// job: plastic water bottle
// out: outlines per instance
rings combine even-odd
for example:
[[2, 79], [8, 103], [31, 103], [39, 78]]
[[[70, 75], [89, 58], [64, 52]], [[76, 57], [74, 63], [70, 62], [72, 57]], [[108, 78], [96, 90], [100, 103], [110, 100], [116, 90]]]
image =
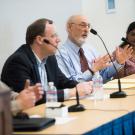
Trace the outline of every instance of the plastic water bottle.
[[49, 103], [57, 102], [57, 91], [55, 85], [54, 87], [54, 82], [50, 82], [48, 83], [49, 85], [48, 90], [46, 92], [46, 102]]
[[99, 72], [96, 72], [93, 77], [92, 79], [93, 83], [93, 87], [94, 99], [97, 100], [103, 100], [104, 99], [104, 95], [103, 84], [103, 79]]

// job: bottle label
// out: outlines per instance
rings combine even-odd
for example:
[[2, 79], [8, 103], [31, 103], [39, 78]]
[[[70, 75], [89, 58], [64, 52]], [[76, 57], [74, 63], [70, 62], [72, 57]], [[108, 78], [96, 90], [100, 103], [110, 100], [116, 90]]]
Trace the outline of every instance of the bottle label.
[[53, 90], [49, 90], [48, 89], [47, 94], [56, 94], [57, 92]]

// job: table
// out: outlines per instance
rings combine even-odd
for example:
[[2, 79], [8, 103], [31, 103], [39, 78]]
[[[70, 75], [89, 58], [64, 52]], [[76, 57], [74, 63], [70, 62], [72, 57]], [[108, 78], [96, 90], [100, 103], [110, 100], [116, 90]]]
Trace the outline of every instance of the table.
[[[128, 95], [130, 95], [125, 98], [113, 99], [106, 99], [103, 101], [99, 101], [95, 104], [96, 103], [92, 100], [86, 99], [82, 99], [80, 102], [88, 109], [83, 112], [70, 113], [69, 115], [72, 117], [76, 117], [76, 119], [72, 121], [62, 125], [55, 125], [48, 128], [44, 130], [42, 130], [38, 132], [24, 132], [20, 133], [20, 132], [13, 134], [80, 134], [101, 135], [103, 134], [112, 135], [112, 133], [119, 135], [119, 134], [128, 133], [127, 135], [132, 135], [135, 129], [135, 111], [134, 113], [135, 107], [135, 88], [131, 88], [133, 89], [128, 89], [124, 90]], [[45, 115], [45, 105], [43, 104], [38, 106], [37, 106], [27, 110], [25, 110], [29, 115], [38, 114], [44, 117]], [[68, 105], [72, 105], [76, 103], [74, 100], [72, 100], [64, 102], [64, 104]], [[112, 93], [113, 92], [117, 90], [106, 90], [106, 94]], [[131, 76], [125, 78], [135, 78], [135, 74]]]

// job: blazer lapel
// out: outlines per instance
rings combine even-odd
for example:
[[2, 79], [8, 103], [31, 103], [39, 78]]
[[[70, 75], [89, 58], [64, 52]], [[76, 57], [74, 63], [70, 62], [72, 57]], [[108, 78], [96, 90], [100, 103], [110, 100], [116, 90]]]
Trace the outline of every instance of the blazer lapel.
[[25, 45], [26, 47], [25, 46], [26, 52], [33, 65], [33, 69], [35, 74], [36, 80], [37, 78], [36, 82], [41, 82], [39, 73], [38, 66], [36, 60], [36, 58], [33, 52], [32, 51], [31, 47], [29, 45]]

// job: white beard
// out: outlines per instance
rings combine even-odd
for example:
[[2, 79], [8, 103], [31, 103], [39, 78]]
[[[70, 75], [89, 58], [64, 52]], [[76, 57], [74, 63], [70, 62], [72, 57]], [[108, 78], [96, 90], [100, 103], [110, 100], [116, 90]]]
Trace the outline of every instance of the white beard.
[[81, 46], [85, 43], [85, 39], [81, 38], [78, 40], [79, 47], [80, 46]]

